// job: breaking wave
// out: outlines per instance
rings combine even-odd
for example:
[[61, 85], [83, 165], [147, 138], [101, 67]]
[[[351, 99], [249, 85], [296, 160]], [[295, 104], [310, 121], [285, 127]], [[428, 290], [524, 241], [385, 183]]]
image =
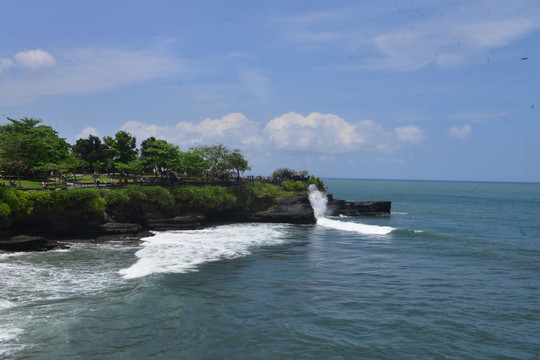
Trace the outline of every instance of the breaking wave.
[[219, 226], [201, 230], [156, 232], [154, 236], [143, 239], [142, 248], [136, 254], [138, 261], [130, 267], [120, 270], [119, 273], [125, 278], [129, 279], [141, 277], [157, 273], [184, 273], [196, 271], [198, 266], [204, 263], [226, 259], [231, 259], [249, 255], [253, 248], [268, 245], [274, 245], [284, 242], [284, 226], [279, 224], [234, 224]]
[[387, 226], [370, 225], [354, 222], [344, 221], [331, 219], [327, 217], [327, 196], [317, 189], [315, 185], [311, 184], [308, 189], [309, 193], [309, 199], [319, 226], [346, 231], [356, 232], [361, 234], [382, 235], [386, 235], [397, 229]]

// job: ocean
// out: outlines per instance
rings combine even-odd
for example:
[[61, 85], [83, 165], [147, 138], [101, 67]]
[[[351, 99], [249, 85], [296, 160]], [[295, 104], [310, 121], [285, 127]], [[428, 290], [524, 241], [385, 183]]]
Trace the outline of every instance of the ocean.
[[204, 230], [159, 232], [136, 246], [115, 241], [107, 244], [73, 243], [70, 249], [40, 253], [0, 254], [0, 359], [536, 359], [540, 358], [540, 184], [325, 179], [328, 190], [334, 197], [352, 201], [392, 200], [391, 217], [325, 217], [320, 198], [313, 197], [319, 210], [317, 225], [263, 224], [217, 224]]

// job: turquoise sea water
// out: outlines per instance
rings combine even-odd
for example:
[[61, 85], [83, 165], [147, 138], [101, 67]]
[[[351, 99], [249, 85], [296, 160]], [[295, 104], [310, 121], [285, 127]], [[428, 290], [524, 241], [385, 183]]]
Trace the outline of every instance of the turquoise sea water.
[[256, 224], [221, 225], [200, 231], [160, 232], [137, 247], [123, 244], [74, 244], [70, 250], [25, 254], [0, 254], [0, 359], [535, 359], [540, 358], [540, 184], [521, 184], [345, 180], [326, 180], [330, 194], [348, 200], [392, 200], [392, 216], [383, 218], [319, 218], [318, 225]]

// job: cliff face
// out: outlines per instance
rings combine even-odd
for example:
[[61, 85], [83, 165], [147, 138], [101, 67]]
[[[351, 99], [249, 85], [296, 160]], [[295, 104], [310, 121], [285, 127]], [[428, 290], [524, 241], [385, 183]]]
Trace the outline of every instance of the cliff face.
[[282, 199], [275, 205], [266, 211], [250, 214], [248, 217], [249, 221], [254, 222], [277, 223], [309, 224], [314, 224], [316, 221], [313, 210], [308, 198], [305, 196], [290, 196]]
[[249, 206], [222, 208], [224, 207], [208, 208], [180, 204], [172, 208], [162, 208], [155, 204], [145, 201], [131, 201], [128, 206], [114, 209], [106, 209], [105, 213], [99, 216], [82, 209], [74, 209], [68, 213], [58, 214], [41, 211], [30, 215], [4, 219], [0, 229], [0, 250], [11, 251], [26, 251], [45, 250], [50, 248], [44, 238], [56, 239], [93, 238], [107, 236], [119, 236], [129, 234], [135, 234], [150, 230], [175, 230], [198, 229], [209, 223], [216, 222], [261, 222], [311, 224], [316, 222], [309, 200], [304, 196], [290, 196], [276, 201], [269, 197], [254, 198]]
[[[165, 208], [147, 201], [131, 201], [128, 205], [117, 208], [107, 208], [104, 214], [93, 213], [84, 208], [73, 209], [66, 213], [58, 214], [45, 211], [34, 212], [30, 215], [4, 219], [0, 225], [0, 250], [11, 251], [26, 251], [47, 250], [54, 247], [54, 243], [45, 239], [65, 239], [127, 236], [151, 230], [175, 230], [198, 229], [209, 223], [224, 222], [247, 222], [312, 224], [317, 223], [308, 196], [296, 195], [284, 197], [276, 200], [270, 197], [253, 198], [249, 205], [226, 208], [222, 207], [208, 208], [178, 204], [172, 208]], [[389, 216], [391, 203], [387, 201], [351, 202], [334, 199], [329, 195], [329, 216], [345, 215], [350, 216]]]
[[329, 216], [336, 216], [342, 215], [349, 216], [389, 216], [391, 213], [391, 201], [376, 201], [354, 202], [349, 202], [337, 199], [332, 199], [329, 203]]

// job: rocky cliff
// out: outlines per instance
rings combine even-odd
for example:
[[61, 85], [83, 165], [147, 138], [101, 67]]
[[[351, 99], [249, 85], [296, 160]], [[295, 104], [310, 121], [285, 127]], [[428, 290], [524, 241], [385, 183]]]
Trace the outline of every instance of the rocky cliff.
[[328, 208], [328, 216], [337, 216], [341, 215], [348, 216], [389, 216], [391, 213], [391, 201], [374, 201], [352, 202], [336, 199], [329, 195]]
[[[137, 239], [137, 234], [146, 233], [150, 230], [174, 230], [199, 229], [210, 223], [227, 222], [254, 222], [277, 223], [310, 224], [316, 223], [313, 210], [307, 196], [295, 195], [280, 198], [276, 200], [269, 197], [262, 197], [254, 199], [249, 206], [222, 208], [223, 207], [209, 208], [181, 205], [170, 208], [164, 208], [147, 201], [134, 201], [120, 208], [107, 208], [104, 214], [97, 215], [84, 209], [75, 209], [61, 215], [45, 211], [39, 211], [26, 216], [4, 219], [0, 227], [0, 250], [9, 251], [31, 251], [48, 250], [55, 247], [55, 242], [46, 239], [109, 238], [130, 236]], [[390, 215], [390, 201], [350, 202], [334, 199], [329, 194], [329, 204], [330, 216], [344, 215], [351, 216], [379, 216]]]

